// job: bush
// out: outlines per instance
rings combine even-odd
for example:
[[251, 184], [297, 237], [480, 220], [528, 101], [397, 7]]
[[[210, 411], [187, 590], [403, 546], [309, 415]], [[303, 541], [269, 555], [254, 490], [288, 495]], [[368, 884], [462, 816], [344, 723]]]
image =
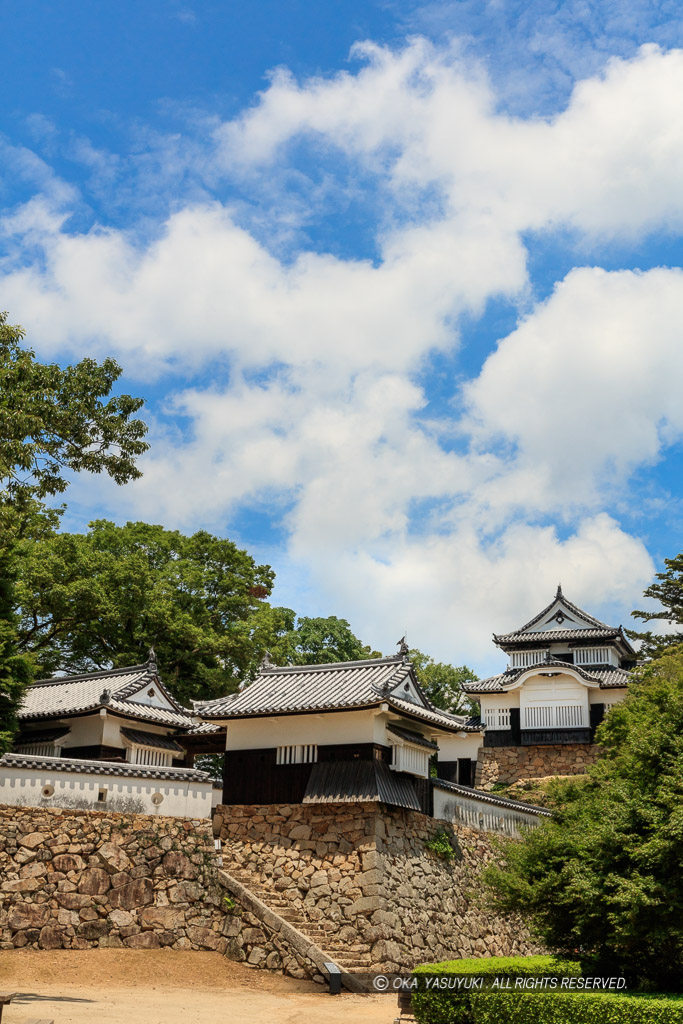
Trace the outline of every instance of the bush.
[[[579, 962], [547, 955], [532, 956], [471, 958], [421, 965], [413, 972], [419, 979], [439, 975], [453, 975], [497, 977], [505, 978], [551, 976], [558, 977], [578, 977], [582, 974]], [[470, 1024], [474, 1023], [472, 995], [481, 995], [463, 987], [463, 990], [419, 990], [414, 992], [412, 998], [413, 1009], [420, 1024]]]
[[[472, 1024], [545, 1024], [683, 1024], [683, 998], [608, 993], [567, 992], [480, 992], [471, 995]], [[418, 1012], [417, 1021], [439, 1020], [445, 1024], [451, 1020], [462, 1021], [462, 1017], [422, 1017]]]

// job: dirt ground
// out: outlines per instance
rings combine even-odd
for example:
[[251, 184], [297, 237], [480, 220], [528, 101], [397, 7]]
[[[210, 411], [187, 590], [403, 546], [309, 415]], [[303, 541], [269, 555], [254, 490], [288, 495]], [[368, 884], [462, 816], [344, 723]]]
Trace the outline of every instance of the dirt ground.
[[0, 951], [0, 991], [20, 993], [2, 1014], [2, 1024], [21, 1024], [33, 1018], [65, 1024], [228, 1024], [391, 1024], [397, 1013], [395, 996], [343, 994], [331, 997], [324, 987], [245, 967], [227, 960], [218, 953], [159, 950], [96, 949], [83, 951], [50, 951], [18, 950]]

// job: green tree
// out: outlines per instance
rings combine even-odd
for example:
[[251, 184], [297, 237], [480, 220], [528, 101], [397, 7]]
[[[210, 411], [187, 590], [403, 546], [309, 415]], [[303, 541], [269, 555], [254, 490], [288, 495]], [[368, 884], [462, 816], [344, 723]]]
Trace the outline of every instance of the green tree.
[[485, 875], [496, 909], [528, 914], [538, 934], [552, 950], [579, 951], [628, 974], [634, 984], [680, 990], [683, 967], [683, 685], [683, 647], [641, 669], [626, 699], [611, 710], [596, 734], [603, 755], [584, 780], [556, 783], [550, 794], [555, 817], [527, 834], [521, 842], [507, 845], [504, 867], [491, 867]]
[[[666, 623], [670, 626], [683, 626], [683, 552], [672, 559], [665, 559], [666, 571], [656, 574], [656, 582], [650, 585], [644, 592], [644, 596], [659, 601], [662, 607], [653, 611], [636, 610], [631, 615], [646, 622], [659, 622]], [[683, 644], [683, 632], [679, 631], [657, 634], [650, 631], [639, 632], [628, 630], [629, 637], [640, 641], [639, 656], [643, 659], [652, 659], [658, 657], [668, 650]]]
[[149, 448], [144, 439], [147, 427], [142, 420], [130, 418], [142, 407], [144, 401], [124, 394], [106, 399], [122, 372], [114, 359], [105, 359], [100, 365], [90, 357], [68, 367], [37, 362], [33, 351], [20, 345], [25, 335], [21, 327], [8, 325], [6, 313], [0, 313], [0, 511], [3, 515], [3, 528], [11, 534], [22, 533], [22, 518], [27, 512], [40, 510], [35, 503], [64, 492], [68, 485], [67, 474], [82, 471], [107, 474], [121, 485], [140, 476], [134, 460]]
[[58, 523], [61, 510], [46, 503], [66, 490], [69, 474], [82, 471], [107, 474], [121, 485], [141, 475], [134, 462], [148, 447], [144, 440], [146, 425], [132, 416], [144, 402], [126, 395], [108, 397], [122, 370], [111, 358], [99, 363], [89, 358], [67, 367], [37, 362], [33, 351], [22, 346], [25, 331], [7, 323], [7, 313], [0, 313], [0, 569], [2, 573], [0, 604], [0, 749], [6, 749], [16, 723], [15, 714], [25, 686], [32, 676], [34, 661], [18, 644], [15, 588], [26, 539], [48, 536]]
[[259, 647], [267, 651], [271, 661], [278, 666], [340, 662], [376, 657], [382, 657], [380, 653], [363, 644], [352, 631], [348, 621], [335, 616], [321, 617], [300, 617], [290, 608], [264, 606], [251, 621], [255, 636], [259, 638]]
[[463, 691], [463, 683], [477, 680], [478, 676], [465, 665], [456, 667], [446, 663], [436, 662], [430, 657], [417, 649], [411, 649], [409, 655], [419, 681], [427, 696], [436, 707], [456, 714], [478, 714], [478, 705]]
[[235, 689], [239, 678], [254, 673], [270, 638], [268, 618], [261, 621], [255, 614], [271, 590], [274, 574], [268, 565], [257, 565], [249, 555], [231, 542], [201, 531], [190, 536], [138, 521], [121, 526], [99, 519], [83, 534], [60, 533], [26, 545], [17, 591], [20, 610], [19, 649], [32, 654], [46, 676], [57, 670], [76, 672], [141, 663], [154, 645], [164, 679], [179, 700], [210, 699]]
[[17, 647], [16, 617], [14, 607], [14, 580], [16, 574], [12, 551], [0, 550], [0, 753], [10, 748], [13, 734], [17, 726], [16, 713], [26, 686], [31, 681], [33, 666], [30, 658], [20, 654]]

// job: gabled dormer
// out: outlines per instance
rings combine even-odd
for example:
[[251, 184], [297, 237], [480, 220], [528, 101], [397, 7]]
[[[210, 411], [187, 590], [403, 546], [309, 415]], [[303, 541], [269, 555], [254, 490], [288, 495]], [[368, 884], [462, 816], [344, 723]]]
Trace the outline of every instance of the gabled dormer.
[[594, 617], [568, 600], [559, 585], [555, 597], [544, 609], [522, 626], [510, 633], [494, 636], [494, 643], [509, 655], [509, 669], [525, 669], [550, 660], [586, 667], [596, 666], [629, 667], [635, 662], [636, 654], [623, 632], [622, 627], [612, 627]]

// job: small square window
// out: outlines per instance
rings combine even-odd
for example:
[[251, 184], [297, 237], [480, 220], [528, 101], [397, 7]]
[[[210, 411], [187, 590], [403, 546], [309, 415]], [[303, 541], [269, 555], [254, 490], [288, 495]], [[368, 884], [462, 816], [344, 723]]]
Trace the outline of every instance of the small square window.
[[102, 802], [103, 804], [106, 800], [107, 796], [107, 790], [108, 789], [104, 788], [99, 790], [98, 797], [98, 802]]

